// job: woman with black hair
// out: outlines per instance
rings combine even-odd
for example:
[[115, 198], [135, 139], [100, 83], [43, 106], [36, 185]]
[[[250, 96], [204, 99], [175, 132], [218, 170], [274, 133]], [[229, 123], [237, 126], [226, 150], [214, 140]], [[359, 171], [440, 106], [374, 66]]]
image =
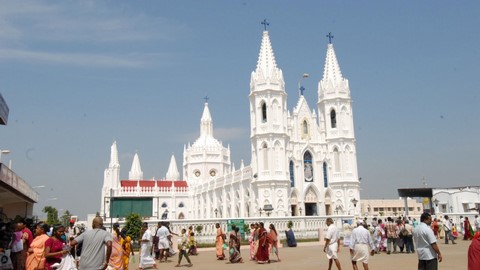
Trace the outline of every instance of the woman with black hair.
[[45, 252], [45, 242], [50, 238], [46, 234], [47, 231], [49, 231], [49, 225], [43, 222], [39, 222], [36, 227], [35, 232], [35, 237], [30, 246], [28, 250], [28, 255], [26, 263], [26, 270], [44, 269], [45, 265], [44, 250]]
[[65, 248], [65, 242], [63, 242], [62, 237], [65, 233], [65, 227], [62, 225], [55, 225], [53, 228], [52, 237], [46, 240], [45, 245], [45, 255], [46, 261], [45, 268], [48, 270], [54, 269], [51, 266], [56, 263], [61, 263], [62, 257], [69, 253], [69, 248]]

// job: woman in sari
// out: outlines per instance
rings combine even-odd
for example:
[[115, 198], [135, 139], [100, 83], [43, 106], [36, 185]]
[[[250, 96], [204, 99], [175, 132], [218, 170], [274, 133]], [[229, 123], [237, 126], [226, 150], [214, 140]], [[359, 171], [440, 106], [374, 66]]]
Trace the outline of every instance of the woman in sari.
[[131, 237], [127, 235], [127, 229], [125, 228], [124, 227], [121, 231], [121, 235], [123, 239], [123, 252], [124, 250], [123, 256], [123, 260], [124, 270], [128, 270], [129, 265], [130, 253], [133, 257], [134, 253], [133, 250], [131, 247]]
[[253, 260], [254, 258], [254, 241], [255, 227], [253, 223], [250, 225], [251, 233], [251, 234], [249, 238], [250, 253], [249, 254], [250, 260]]
[[123, 239], [121, 236], [119, 228], [119, 223], [114, 223], [113, 225], [112, 242], [112, 250], [109, 262], [109, 266], [113, 267], [116, 270], [123, 270], [123, 261], [124, 263], [123, 257], [124, 253], [123, 246]]
[[225, 235], [222, 230], [219, 223], [216, 223], [216, 254], [217, 260], [224, 260], [225, 256], [223, 247], [224, 243]]
[[52, 237], [46, 240], [45, 245], [45, 253], [44, 257], [46, 258], [45, 269], [49, 270], [53, 269], [52, 265], [56, 263], [60, 264], [63, 256], [67, 255], [69, 253], [69, 249], [64, 249], [65, 244], [62, 240], [62, 237], [65, 233], [65, 227], [62, 225], [57, 225], [53, 227]]
[[[230, 263], [243, 263], [243, 259], [242, 258], [238, 247], [240, 246], [240, 240], [236, 231], [234, 230], [229, 235], [229, 246], [228, 244], [229, 250], [229, 259]], [[239, 227], [235, 228], [235, 229], [239, 229], [237, 228]]]
[[259, 222], [258, 237], [258, 247], [256, 255], [257, 263], [260, 264], [270, 263], [268, 250], [269, 248], [268, 234], [264, 226], [263, 222]]
[[282, 260], [279, 258], [278, 245], [278, 234], [273, 224], [270, 224], [269, 227], [270, 230], [269, 233], [271, 241], [271, 252], [276, 255], [277, 259], [278, 263], [279, 262]]
[[438, 222], [436, 218], [434, 218], [432, 223], [431, 224], [432, 229], [436, 238], [438, 239], [439, 237], [439, 226]]
[[473, 234], [473, 229], [469, 221], [468, 217], [465, 217], [464, 224], [464, 229], [465, 233], [464, 236], [464, 240], [472, 240], [473, 238], [474, 232]]
[[40, 269], [44, 269], [45, 265], [45, 260], [44, 256], [45, 248], [45, 243], [49, 238], [46, 234], [47, 231], [49, 231], [49, 226], [42, 222], [41, 222], [36, 225], [35, 234], [36, 236], [32, 242], [28, 251], [28, 255], [26, 263], [26, 270], [34, 270], [35, 268]]

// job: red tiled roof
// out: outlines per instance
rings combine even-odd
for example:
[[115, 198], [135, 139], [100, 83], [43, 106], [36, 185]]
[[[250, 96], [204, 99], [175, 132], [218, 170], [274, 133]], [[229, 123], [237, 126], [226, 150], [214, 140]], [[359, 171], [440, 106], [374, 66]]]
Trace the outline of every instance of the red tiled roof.
[[121, 186], [124, 187], [135, 187], [138, 185], [141, 187], [154, 187], [155, 185], [159, 187], [171, 187], [173, 182], [175, 187], [188, 187], [188, 183], [186, 181], [180, 180], [175, 181], [163, 180], [121, 180]]

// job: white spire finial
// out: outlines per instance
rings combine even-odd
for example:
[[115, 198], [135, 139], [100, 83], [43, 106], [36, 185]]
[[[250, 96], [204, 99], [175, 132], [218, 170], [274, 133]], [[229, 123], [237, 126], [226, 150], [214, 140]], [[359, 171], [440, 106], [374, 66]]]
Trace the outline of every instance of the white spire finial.
[[180, 180], [180, 174], [178, 170], [175, 158], [173, 154], [172, 154], [168, 170], [166, 174], [166, 180], [177, 181], [175, 180]]
[[116, 141], [114, 141], [111, 147], [111, 157], [109, 167], [115, 167], [120, 165], [119, 162], [118, 154], [117, 145]]
[[131, 169], [129, 173], [129, 180], [143, 180], [143, 173], [141, 169], [139, 158], [137, 153], [135, 153], [133, 160]]
[[213, 123], [212, 119], [207, 102], [205, 102], [204, 110], [201, 118], [200, 131], [200, 136], [202, 137], [209, 136], [207, 137], [213, 136]]

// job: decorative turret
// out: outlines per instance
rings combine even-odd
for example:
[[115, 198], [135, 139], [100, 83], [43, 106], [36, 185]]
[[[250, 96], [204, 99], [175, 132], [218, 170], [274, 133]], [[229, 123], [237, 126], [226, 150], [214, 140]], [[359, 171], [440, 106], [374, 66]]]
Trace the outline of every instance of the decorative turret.
[[119, 187], [120, 183], [120, 167], [118, 155], [117, 145], [116, 141], [114, 141], [111, 147], [111, 156], [108, 168], [106, 170], [105, 168], [104, 177], [104, 183], [103, 187], [108, 189], [109, 188], [115, 188]]
[[203, 137], [212, 137], [213, 135], [213, 127], [211, 115], [208, 107], [208, 103], [206, 101], [204, 105], [204, 110], [201, 118], [200, 129], [200, 136]]
[[[189, 144], [188, 147], [184, 147], [183, 170], [183, 175], [190, 185], [194, 185], [203, 181], [222, 176], [230, 171], [230, 150], [222, 145], [222, 143], [213, 137], [213, 123], [208, 104], [208, 97], [205, 97], [204, 109], [200, 121], [200, 135], [192, 145]], [[167, 176], [167, 180], [172, 180]], [[176, 178], [180, 178], [179, 174]]]
[[129, 180], [143, 180], [143, 173], [141, 169], [139, 158], [137, 153], [135, 153], [133, 160], [131, 169], [129, 173]]
[[180, 176], [174, 155], [172, 154], [168, 170], [166, 174], [166, 178], [164, 179], [172, 181], [180, 180]]

